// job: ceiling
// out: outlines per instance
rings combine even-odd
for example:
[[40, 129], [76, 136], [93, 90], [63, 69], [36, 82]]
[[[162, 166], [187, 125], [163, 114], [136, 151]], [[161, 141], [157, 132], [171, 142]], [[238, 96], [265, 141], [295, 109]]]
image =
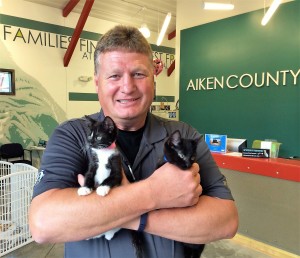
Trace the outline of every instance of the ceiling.
[[[162, 24], [167, 13], [171, 11], [172, 17], [167, 33], [173, 32], [176, 28], [176, 0], [153, 0], [149, 1], [145, 0], [95, 0], [89, 16], [126, 25], [131, 25], [136, 27], [140, 27], [142, 23], [146, 23], [150, 30], [154, 32], [158, 32]], [[60, 9], [63, 9], [70, 0], [24, 0], [26, 1]], [[76, 13], [81, 13], [86, 0], [81, 0], [72, 11]]]
[[[149, 1], [145, 0], [95, 0], [89, 16], [96, 18], [105, 20], [121, 24], [130, 25], [137, 27], [140, 27], [142, 23], [146, 23], [149, 28], [152, 32], [159, 32], [165, 17], [168, 12], [171, 12], [172, 18], [166, 34], [173, 32], [176, 28], [176, 7], [180, 6], [180, 12], [185, 11], [183, 16], [188, 16], [181, 20], [182, 23], [189, 23], [186, 25], [199, 25], [203, 23], [209, 22], [223, 18], [228, 14], [230, 17], [229, 11], [206, 11], [201, 8], [204, 0], [153, 0]], [[264, 8], [264, 5], [269, 6], [272, 2], [272, 0], [215, 0], [212, 2], [231, 2], [235, 4], [235, 9], [230, 15], [234, 15]], [[70, 0], [24, 0], [26, 1], [51, 7], [57, 8], [62, 10]], [[73, 10], [76, 13], [81, 13], [86, 0], [80, 0]], [[287, 2], [292, 0], [284, 0], [281, 2]]]

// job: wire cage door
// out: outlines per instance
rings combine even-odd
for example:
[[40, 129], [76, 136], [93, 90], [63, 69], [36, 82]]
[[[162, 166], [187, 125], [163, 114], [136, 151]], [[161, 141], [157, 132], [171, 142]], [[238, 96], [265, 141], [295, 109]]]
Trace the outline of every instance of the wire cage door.
[[16, 168], [14, 164], [11, 168], [11, 173], [4, 176], [0, 177], [0, 256], [2, 256], [33, 241], [29, 230], [28, 219], [28, 211], [32, 195], [32, 192], [37, 173], [37, 169], [31, 166], [24, 164], [18, 164]]

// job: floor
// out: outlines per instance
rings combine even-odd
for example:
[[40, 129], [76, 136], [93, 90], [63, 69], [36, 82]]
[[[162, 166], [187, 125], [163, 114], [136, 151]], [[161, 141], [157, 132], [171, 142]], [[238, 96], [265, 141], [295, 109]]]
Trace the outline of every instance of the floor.
[[[222, 240], [207, 245], [201, 257], [202, 258], [272, 258], [272, 257], [259, 252], [253, 249], [251, 249], [239, 244], [233, 240]], [[34, 242], [23, 247], [2, 257], [5, 258], [63, 258], [64, 249], [62, 244], [49, 244], [39, 245]]]

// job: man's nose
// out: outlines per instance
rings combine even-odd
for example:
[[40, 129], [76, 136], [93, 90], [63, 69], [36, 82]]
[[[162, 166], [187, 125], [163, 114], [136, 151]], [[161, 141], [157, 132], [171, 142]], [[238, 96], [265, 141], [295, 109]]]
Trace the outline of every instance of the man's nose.
[[131, 76], [127, 75], [126, 75], [124, 76], [123, 77], [121, 88], [121, 91], [124, 93], [128, 93], [126, 94], [133, 92], [136, 88], [135, 81]]

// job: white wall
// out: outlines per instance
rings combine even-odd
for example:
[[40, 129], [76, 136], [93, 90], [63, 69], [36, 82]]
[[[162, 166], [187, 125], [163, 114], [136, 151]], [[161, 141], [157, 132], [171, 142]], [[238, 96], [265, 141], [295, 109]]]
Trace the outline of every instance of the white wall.
[[[47, 7], [22, 0], [3, 0], [0, 9], [0, 68], [15, 69], [16, 77], [16, 96], [10, 96], [0, 95], [0, 143], [15, 141], [22, 142], [25, 147], [31, 142], [36, 143], [39, 138], [46, 139], [51, 133], [56, 123], [60, 123], [67, 119], [81, 116], [99, 111], [101, 105], [96, 101], [69, 101], [69, 93], [95, 93], [93, 80], [84, 83], [78, 80], [79, 76], [93, 77], [93, 53], [81, 48], [78, 42], [68, 67], [64, 67], [63, 60], [68, 44], [69, 36], [65, 36], [68, 28], [75, 28], [80, 15], [71, 13], [67, 18], [63, 17], [60, 9]], [[157, 95], [173, 96], [177, 94], [175, 86], [175, 72], [168, 78], [167, 73], [167, 66], [157, 78]], [[89, 17], [84, 27], [84, 31], [100, 34], [104, 33], [116, 24], [114, 23]], [[20, 18], [29, 19], [22, 24], [10, 24], [5, 18], [10, 15], [14, 22]], [[162, 46], [175, 49], [175, 40], [171, 41], [164, 39]], [[157, 35], [153, 32], [149, 42], [154, 45]], [[30, 39], [30, 34], [36, 39], [41, 34], [41, 42]], [[168, 58], [169, 53], [162, 53], [163, 61]], [[32, 28], [30, 23], [39, 24], [38, 28]], [[86, 41], [96, 45], [96, 39]], [[170, 104], [172, 110], [175, 106], [175, 102]], [[58, 25], [52, 30], [51, 29], [52, 25]]]
[[[87, 60], [87, 58], [83, 58], [83, 52], [79, 50], [79, 42], [66, 69], [63, 65], [63, 58], [66, 50], [57, 48], [54, 49], [26, 44], [20, 40], [12, 43], [12, 38], [5, 41], [1, 39], [7, 49], [9, 49], [12, 59], [27, 73], [34, 76], [57, 102], [61, 108], [65, 110], [68, 118], [80, 116], [84, 114], [94, 112], [99, 109], [99, 104], [90, 102], [86, 103], [78, 108], [78, 102], [67, 102], [68, 92], [82, 92], [95, 93], [93, 81], [85, 83], [78, 81], [78, 77], [82, 75], [87, 76], [93, 76], [93, 59]], [[63, 17], [59, 9], [47, 7], [22, 0], [2, 0], [2, 5], [0, 12], [4, 14], [57, 25], [66, 27], [75, 28], [79, 17], [79, 14], [71, 13], [67, 18]], [[157, 78], [157, 95], [175, 95], [174, 81], [175, 75], [167, 76], [166, 68]], [[102, 34], [115, 25], [114, 23], [89, 17], [83, 30]], [[173, 48], [175, 47], [175, 41], [169, 41], [165, 39], [162, 46], [167, 46]], [[148, 42], [154, 44], [158, 34], [153, 32]]]

